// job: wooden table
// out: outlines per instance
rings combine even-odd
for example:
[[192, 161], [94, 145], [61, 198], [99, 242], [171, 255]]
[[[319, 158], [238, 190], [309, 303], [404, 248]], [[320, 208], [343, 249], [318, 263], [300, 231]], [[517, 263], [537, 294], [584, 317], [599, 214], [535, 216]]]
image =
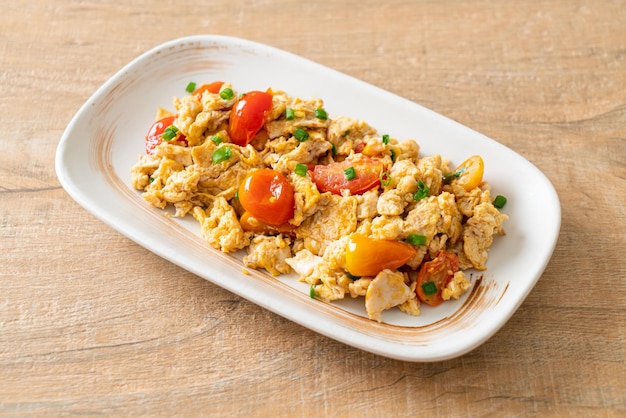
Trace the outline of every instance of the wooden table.
[[[626, 222], [626, 3], [622, 1], [387, 1], [225, 1], [201, 2], [20, 0], [3, 5], [0, 17], [0, 112], [2, 123], [0, 167], [0, 409], [1, 415], [31, 415], [389, 416], [625, 416], [626, 410], [625, 336]], [[487, 343], [460, 358], [438, 363], [405, 363], [363, 352], [319, 335], [263, 309], [157, 257], [100, 222], [74, 202], [60, 186], [54, 171], [55, 148], [68, 122], [86, 99], [121, 67], [146, 50], [179, 36], [213, 33], [247, 38], [287, 50], [409, 98], [491, 137], [526, 157], [547, 175], [559, 193], [562, 206], [562, 230], [554, 255], [538, 284], [511, 320]]]

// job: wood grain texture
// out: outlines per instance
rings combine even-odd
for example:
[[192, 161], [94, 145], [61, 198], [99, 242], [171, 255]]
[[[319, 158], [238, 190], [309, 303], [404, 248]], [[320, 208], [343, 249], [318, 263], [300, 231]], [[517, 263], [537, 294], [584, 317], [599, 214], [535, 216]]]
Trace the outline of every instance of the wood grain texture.
[[[626, 265], [623, 254], [626, 242], [626, 5], [623, 1], [385, 1], [221, 1], [205, 2], [19, 0], [4, 6], [0, 19], [0, 116], [2, 123], [0, 173], [0, 415], [327, 416], [624, 416], [626, 412]], [[54, 151], [64, 128], [84, 101], [117, 70], [147, 49], [177, 37], [201, 33], [226, 34], [250, 39], [288, 50], [406, 97], [486, 134], [523, 155], [547, 175], [556, 188], [562, 203], [562, 229], [555, 253], [541, 280], [515, 315], [491, 340], [463, 357], [439, 363], [417, 364], [400, 362], [365, 353], [309, 331], [170, 264], [118, 234], [83, 210], [61, 189], [54, 172]]]

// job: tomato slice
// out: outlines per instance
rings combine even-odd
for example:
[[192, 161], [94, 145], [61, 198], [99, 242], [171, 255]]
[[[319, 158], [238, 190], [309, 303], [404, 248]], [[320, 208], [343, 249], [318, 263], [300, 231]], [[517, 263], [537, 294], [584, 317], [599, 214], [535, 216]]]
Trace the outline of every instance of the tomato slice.
[[240, 223], [244, 231], [254, 232], [259, 234], [274, 235], [281, 233], [288, 234], [292, 233], [296, 228], [296, 226], [288, 223], [289, 222], [278, 225], [271, 225], [260, 220], [254, 217], [251, 213], [247, 211], [242, 214], [240, 219]]
[[285, 176], [278, 172], [271, 169], [260, 169], [249, 174], [242, 183], [239, 188], [238, 193], [239, 200], [244, 209], [257, 219], [267, 224], [277, 226], [285, 223], [293, 217], [295, 204], [294, 193], [293, 187]]
[[250, 143], [255, 135], [260, 131], [265, 122], [265, 116], [272, 106], [272, 95], [266, 92], [258, 91], [251, 91], [242, 96], [235, 104], [231, 112], [228, 129], [228, 133], [232, 142], [240, 146], [244, 146]]
[[419, 271], [417, 278], [416, 292], [419, 300], [431, 306], [437, 306], [443, 302], [442, 291], [452, 279], [455, 272], [459, 270], [459, 258], [454, 254], [443, 250], [439, 252], [436, 258], [431, 261], [423, 263]]
[[205, 84], [203, 84], [195, 90], [192, 94], [199, 100], [201, 100], [202, 96], [205, 91], [209, 91], [210, 93], [217, 94], [219, 93], [221, 88], [224, 83], [220, 81], [216, 81], [211, 83]]
[[410, 245], [401, 242], [395, 241], [376, 239], [371, 238], [355, 233], [349, 237], [346, 249], [346, 268], [351, 275], [358, 276], [375, 276], [384, 269], [389, 269], [394, 270], [405, 264], [416, 254], [416, 250]]
[[[165, 130], [172, 125], [175, 119], [175, 116], [169, 116], [154, 122], [145, 138], [146, 142], [146, 152], [149, 154], [153, 154], [155, 149], [163, 140], [162, 136]], [[178, 134], [176, 138], [172, 141], [178, 141], [182, 142], [186, 144], [187, 143], [185, 135]]]
[[[380, 185], [380, 177], [383, 171], [383, 163], [376, 159], [368, 157], [360, 154], [359, 158], [349, 159], [339, 162], [334, 162], [327, 165], [316, 165], [310, 168], [310, 176], [320, 192], [330, 192], [334, 194], [341, 195], [343, 190], [349, 190], [352, 195], [361, 194]], [[354, 177], [348, 172], [352, 167], [354, 171]]]

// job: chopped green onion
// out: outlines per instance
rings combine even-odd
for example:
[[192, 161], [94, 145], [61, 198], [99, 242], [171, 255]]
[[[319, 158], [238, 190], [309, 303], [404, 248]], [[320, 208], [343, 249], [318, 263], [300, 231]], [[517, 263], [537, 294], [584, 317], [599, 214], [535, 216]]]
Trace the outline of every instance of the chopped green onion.
[[315, 110], [315, 115], [317, 119], [323, 120], [327, 120], [328, 118], [327, 112], [322, 108], [319, 108]]
[[418, 184], [418, 188], [416, 192], [414, 193], [413, 198], [415, 200], [421, 200], [428, 196], [430, 191], [429, 189], [422, 180], [419, 180], [417, 186]]
[[185, 89], [188, 93], [193, 93], [194, 90], [195, 92], [196, 87], [196, 83], [192, 81], [193, 82], [189, 82]]
[[162, 135], [161, 134], [162, 138], [166, 141], [169, 141], [176, 137], [178, 130], [177, 126], [171, 125], [165, 129]]
[[216, 145], [219, 145], [223, 140], [219, 135], [214, 135], [211, 137], [211, 141]]
[[497, 209], [503, 208], [507, 201], [506, 197], [505, 197], [501, 195], [497, 195], [493, 202], [494, 207], [499, 208]]
[[380, 179], [381, 184], [385, 187], [389, 186], [391, 183], [392, 179], [389, 173], [389, 172], [386, 171], [381, 174]]
[[409, 234], [406, 239], [407, 243], [408, 243], [412, 245], [423, 245], [427, 242], [427, 237], [423, 235], [415, 234]]
[[213, 152], [212, 159], [213, 164], [218, 164], [227, 160], [231, 158], [232, 155], [230, 146], [225, 146], [217, 149]]
[[238, 201], [239, 199], [239, 190], [237, 187], [237, 190], [236, 190], [234, 198]]
[[303, 177], [307, 175], [308, 169], [308, 168], [306, 164], [299, 163], [295, 165], [295, 170], [294, 170], [297, 175], [303, 176]]
[[362, 277], [353, 275], [351, 273], [347, 272], [346, 273], [347, 277], [352, 280], [354, 281], [359, 279]]
[[390, 153], [392, 162], [395, 162], [396, 158], [396, 154], [394, 150], [392, 149], [391, 148]]
[[310, 298], [314, 299], [316, 295], [315, 288], [315, 287], [312, 283], [310, 287], [309, 294]]
[[390, 139], [389, 135], [386, 134], [382, 136], [382, 141], [385, 145], [389, 144], [389, 139]]
[[336, 156], [338, 152], [335, 144], [333, 142], [332, 145], [331, 151], [333, 156]]
[[300, 142], [305, 142], [309, 137], [309, 133], [303, 129], [302, 128], [298, 128], [294, 131], [293, 136]]
[[468, 169], [465, 167], [461, 168], [455, 172], [451, 173], [447, 173], [443, 175], [442, 179], [444, 183], [448, 183], [454, 179], [459, 177]]
[[436, 284], [432, 281], [429, 281], [429, 282], [422, 284], [422, 288], [427, 296], [432, 295], [437, 293], [438, 291]]
[[149, 179], [150, 183], [152, 183], [156, 180], [155, 179], [154, 177], [150, 177]]
[[346, 130], [342, 135], [342, 137], [346, 137], [350, 134], [350, 130]]
[[357, 176], [354, 167], [350, 167], [344, 170], [344, 172], [345, 176], [348, 181], [355, 179]]
[[226, 88], [222, 90], [221, 90], [219, 94], [222, 99], [225, 100], [230, 100], [234, 97], [234, 93], [232, 89], [230, 88]]
[[287, 108], [285, 111], [285, 116], [286, 120], [291, 120], [295, 119], [295, 113], [294, 109], [290, 108]]

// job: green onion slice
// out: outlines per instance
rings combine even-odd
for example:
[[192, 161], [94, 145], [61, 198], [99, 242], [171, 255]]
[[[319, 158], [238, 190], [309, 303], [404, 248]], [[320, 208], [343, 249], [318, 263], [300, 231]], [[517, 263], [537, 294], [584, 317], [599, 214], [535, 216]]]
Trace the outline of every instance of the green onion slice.
[[290, 108], [287, 108], [285, 112], [285, 116], [286, 120], [291, 120], [295, 119], [295, 113], [294, 109]]
[[293, 136], [300, 142], [305, 142], [309, 137], [309, 133], [303, 129], [302, 128], [298, 128], [294, 131]]
[[392, 180], [392, 179], [388, 171], [386, 171], [382, 173], [380, 177], [380, 181], [383, 187], [386, 187], [390, 185]]
[[310, 298], [314, 299], [316, 295], [315, 288], [315, 287], [312, 283], [310, 287], [309, 294]]
[[219, 145], [223, 140], [219, 135], [214, 135], [211, 137], [211, 141], [216, 145]]
[[196, 83], [192, 81], [190, 82], [189, 82], [185, 89], [188, 93], [193, 93], [194, 90], [195, 92], [196, 87]]
[[503, 208], [507, 201], [506, 197], [501, 195], [497, 195], [493, 202], [494, 207], [499, 208], [497, 209]]
[[350, 134], [350, 130], [346, 130], [342, 135], [342, 137], [346, 137]]
[[448, 183], [454, 179], [459, 177], [468, 169], [465, 167], [463, 167], [456, 171], [456, 172], [444, 174], [442, 178], [442, 179], [444, 183]]
[[227, 160], [231, 158], [232, 155], [230, 146], [224, 146], [217, 149], [213, 152], [212, 159], [213, 164], [218, 164]]
[[345, 176], [348, 181], [355, 179], [357, 176], [354, 167], [350, 167], [344, 170], [344, 172]]
[[415, 234], [409, 234], [407, 237], [406, 242], [412, 245], [422, 245], [426, 244], [427, 240], [427, 237], [423, 235]]
[[382, 136], [382, 141], [385, 145], [389, 144], [389, 139], [390, 139], [389, 135], [386, 134]]
[[162, 135], [163, 140], [168, 141], [169, 141], [175, 138], [179, 129], [176, 126], [172, 125], [165, 129]]
[[306, 176], [308, 171], [308, 168], [306, 164], [298, 163], [295, 167], [295, 173], [300, 176]]
[[347, 272], [346, 273], [347, 277], [352, 280], [354, 281], [359, 279], [362, 277], [353, 275], [351, 273]]
[[418, 188], [416, 192], [414, 193], [413, 198], [415, 200], [421, 200], [428, 196], [430, 192], [429, 188], [425, 184], [422, 180], [419, 180], [417, 186], [418, 184]]
[[221, 90], [219, 94], [222, 99], [225, 100], [230, 100], [234, 97], [234, 93], [232, 89], [230, 88], [223, 88], [225, 89]]
[[317, 119], [323, 120], [327, 120], [328, 118], [327, 112], [322, 108], [319, 108], [315, 110], [315, 115]]
[[429, 281], [429, 282], [422, 284], [422, 288], [427, 296], [432, 295], [437, 293], [438, 291], [436, 284], [432, 281]]
[[331, 152], [333, 156], [336, 156], [338, 152], [335, 144], [333, 142], [332, 145]]
[[392, 162], [395, 162], [396, 158], [396, 154], [394, 150], [392, 148], [390, 151], [390, 154]]

